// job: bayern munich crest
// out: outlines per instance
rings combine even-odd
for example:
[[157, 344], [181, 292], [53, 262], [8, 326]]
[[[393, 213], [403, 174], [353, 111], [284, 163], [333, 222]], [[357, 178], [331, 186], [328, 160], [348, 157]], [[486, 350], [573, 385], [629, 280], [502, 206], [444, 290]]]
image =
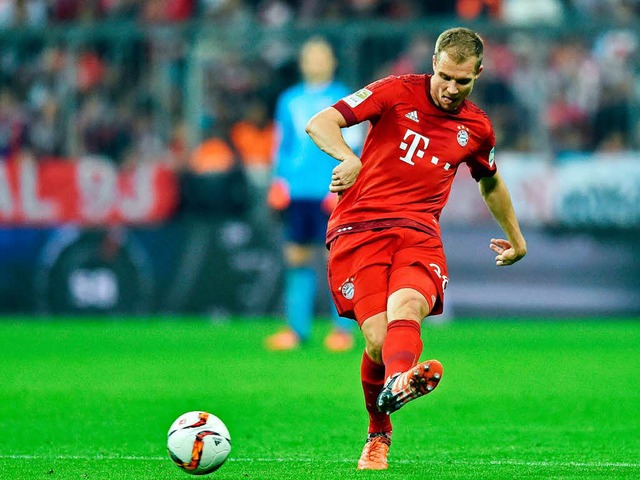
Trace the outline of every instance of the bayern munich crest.
[[341, 288], [341, 292], [344, 297], [348, 300], [349, 300], [353, 299], [355, 291], [355, 288], [353, 283], [351, 280], [347, 280], [342, 286]]
[[458, 125], [457, 141], [459, 145], [463, 147], [466, 146], [469, 140], [469, 133], [467, 128], [461, 125]]

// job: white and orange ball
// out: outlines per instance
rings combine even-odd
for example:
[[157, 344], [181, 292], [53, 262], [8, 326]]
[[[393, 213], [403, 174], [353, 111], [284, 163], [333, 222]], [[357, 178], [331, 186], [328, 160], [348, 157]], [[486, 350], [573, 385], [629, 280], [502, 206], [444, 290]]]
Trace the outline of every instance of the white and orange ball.
[[202, 475], [210, 473], [221, 467], [228, 457], [231, 449], [230, 434], [225, 424], [216, 416], [207, 412], [199, 411], [191, 411], [183, 414], [175, 420], [169, 429], [167, 436], [167, 447], [169, 455], [176, 465], [188, 473], [195, 475]]

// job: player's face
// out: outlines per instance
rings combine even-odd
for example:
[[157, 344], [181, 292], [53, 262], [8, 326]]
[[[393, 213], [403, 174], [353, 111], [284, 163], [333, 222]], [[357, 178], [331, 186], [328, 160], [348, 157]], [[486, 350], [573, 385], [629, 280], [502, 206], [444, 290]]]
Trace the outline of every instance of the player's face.
[[434, 75], [432, 76], [430, 92], [432, 98], [436, 105], [447, 111], [452, 111], [458, 108], [463, 101], [472, 91], [475, 81], [482, 71], [482, 65], [476, 72], [476, 67], [477, 57], [471, 57], [459, 64], [453, 61], [446, 52], [441, 52], [438, 59], [434, 54], [433, 61], [433, 65]]

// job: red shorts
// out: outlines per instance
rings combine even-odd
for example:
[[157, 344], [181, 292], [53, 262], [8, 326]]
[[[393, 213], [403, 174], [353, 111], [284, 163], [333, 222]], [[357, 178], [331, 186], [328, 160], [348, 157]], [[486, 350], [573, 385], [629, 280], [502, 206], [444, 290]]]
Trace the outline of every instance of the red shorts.
[[334, 302], [340, 315], [349, 318], [356, 319], [360, 325], [371, 316], [386, 311], [388, 298], [390, 294], [402, 288], [412, 288], [422, 293], [429, 302], [431, 309], [430, 315], [441, 314], [443, 309], [444, 291], [448, 281], [446, 260], [440, 238], [411, 228], [401, 227], [392, 227], [383, 229], [344, 234], [340, 235], [331, 243], [328, 264], [328, 275], [329, 285]]

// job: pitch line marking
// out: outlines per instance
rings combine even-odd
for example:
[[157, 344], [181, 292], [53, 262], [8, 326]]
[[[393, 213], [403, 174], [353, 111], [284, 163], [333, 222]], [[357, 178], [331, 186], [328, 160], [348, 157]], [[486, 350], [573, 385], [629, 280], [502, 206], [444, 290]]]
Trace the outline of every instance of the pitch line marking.
[[[568, 467], [591, 468], [640, 468], [640, 463], [622, 462], [577, 462], [571, 461], [567, 462], [555, 461], [530, 461], [505, 459], [503, 460], [480, 460], [476, 461], [456, 460], [442, 460], [438, 461], [430, 460], [429, 463], [456, 465], [492, 465], [499, 466], [503, 465], [537, 467]], [[26, 454], [4, 455], [0, 454], [0, 459], [15, 460], [80, 460], [84, 461], [117, 460], [150, 461], [170, 461], [169, 456], [146, 456], [124, 455], [32, 455]], [[259, 463], [309, 463], [314, 462], [337, 463], [353, 463], [355, 459], [323, 459], [301, 458], [228, 458], [228, 462]], [[422, 464], [424, 461], [399, 459], [392, 462], [396, 464]]]

